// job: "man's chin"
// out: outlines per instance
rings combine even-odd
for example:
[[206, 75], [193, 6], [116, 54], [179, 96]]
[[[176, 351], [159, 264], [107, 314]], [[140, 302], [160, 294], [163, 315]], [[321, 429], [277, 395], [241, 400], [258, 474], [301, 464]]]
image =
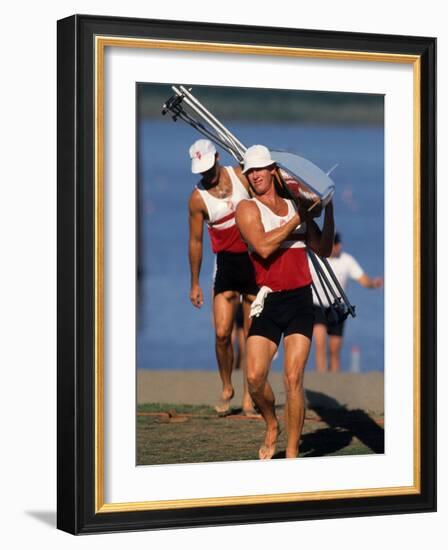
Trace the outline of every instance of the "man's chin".
[[257, 195], [258, 195], [262, 194], [260, 188], [256, 188], [253, 184], [250, 184], [251, 190]]

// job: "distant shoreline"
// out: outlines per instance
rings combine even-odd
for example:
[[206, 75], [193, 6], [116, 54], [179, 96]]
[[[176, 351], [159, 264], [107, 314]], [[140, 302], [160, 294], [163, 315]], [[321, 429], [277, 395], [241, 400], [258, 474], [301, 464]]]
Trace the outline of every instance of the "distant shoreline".
[[[384, 104], [382, 96], [375, 94], [362, 94], [315, 91], [276, 90], [194, 86], [193, 90], [202, 103], [220, 120], [225, 124], [235, 122], [310, 124], [384, 126]], [[139, 86], [138, 106], [140, 118], [158, 120], [170, 117], [169, 113], [164, 118], [161, 112], [163, 104], [173, 93], [169, 85], [146, 84]]]

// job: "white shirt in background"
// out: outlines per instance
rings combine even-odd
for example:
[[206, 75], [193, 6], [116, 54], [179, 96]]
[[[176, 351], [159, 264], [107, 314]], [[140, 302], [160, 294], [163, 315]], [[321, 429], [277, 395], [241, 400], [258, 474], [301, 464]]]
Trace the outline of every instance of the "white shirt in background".
[[[345, 252], [343, 252], [337, 257], [331, 257], [327, 258], [328, 262], [333, 270], [343, 290], [345, 291], [349, 279], [358, 280], [365, 273], [354, 257]], [[308, 258], [311, 273], [314, 284], [321, 298], [323, 306], [327, 307], [330, 305], [323, 290], [311, 260]], [[337, 296], [341, 296], [330, 277], [327, 275]], [[318, 306], [320, 305], [313, 288], [313, 303]], [[331, 300], [333, 300], [333, 296], [330, 291], [327, 291]], [[321, 262], [325, 274], [326, 272], [325, 268]], [[319, 257], [315, 256], [319, 262]]]

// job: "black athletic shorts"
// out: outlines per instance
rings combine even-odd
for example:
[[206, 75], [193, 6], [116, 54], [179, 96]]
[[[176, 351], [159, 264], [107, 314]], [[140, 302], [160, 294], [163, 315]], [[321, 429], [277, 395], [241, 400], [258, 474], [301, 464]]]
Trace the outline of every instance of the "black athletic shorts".
[[281, 339], [282, 335], [286, 336], [297, 333], [306, 336], [311, 340], [314, 320], [312, 296], [311, 285], [297, 289], [285, 291], [273, 292], [267, 295], [265, 300], [263, 309], [259, 317], [253, 317], [248, 336], [256, 335], [265, 337], [272, 341], [278, 346]]
[[248, 294], [255, 295], [259, 292], [255, 280], [255, 274], [253, 265], [247, 252], [240, 253], [222, 252], [218, 252], [216, 259], [216, 272], [214, 280], [214, 295], [230, 290], [238, 292], [242, 294]]
[[329, 323], [325, 315], [320, 306], [313, 305], [314, 313], [314, 324], [321, 324], [326, 326], [327, 330], [327, 334], [331, 336], [338, 336], [342, 337], [344, 328], [345, 320], [340, 322], [336, 324], [332, 323]]

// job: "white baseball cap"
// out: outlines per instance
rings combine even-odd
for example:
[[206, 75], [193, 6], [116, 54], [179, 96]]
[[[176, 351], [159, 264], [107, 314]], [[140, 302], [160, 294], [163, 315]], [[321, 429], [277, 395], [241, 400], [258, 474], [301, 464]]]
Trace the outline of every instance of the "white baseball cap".
[[216, 149], [214, 145], [210, 140], [204, 139], [199, 139], [189, 148], [189, 154], [192, 161], [191, 169], [193, 174], [203, 173], [210, 169], [214, 165], [215, 161]]
[[275, 163], [271, 156], [269, 149], [263, 145], [253, 145], [247, 149], [244, 155], [244, 164], [243, 173], [245, 173], [249, 170], [255, 168], [263, 168], [271, 165]]

